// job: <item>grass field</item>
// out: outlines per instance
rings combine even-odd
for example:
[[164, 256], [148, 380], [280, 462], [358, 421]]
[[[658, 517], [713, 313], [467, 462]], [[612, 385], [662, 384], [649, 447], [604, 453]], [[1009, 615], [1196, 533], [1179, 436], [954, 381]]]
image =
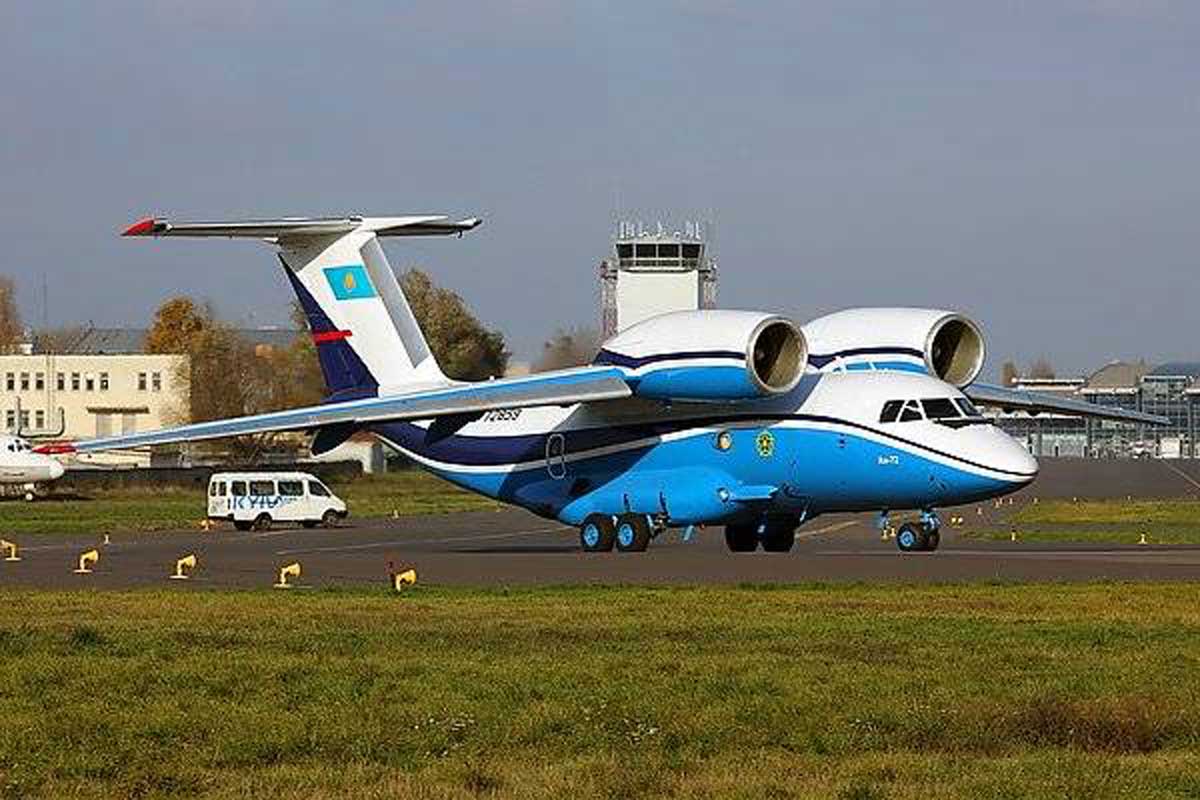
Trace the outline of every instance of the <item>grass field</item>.
[[[157, 487], [97, 491], [84, 496], [58, 497], [54, 495], [29, 503], [13, 497], [0, 502], [0, 534], [59, 533], [115, 533], [177, 529], [197, 526], [205, 513], [205, 499], [202, 489], [186, 489], [175, 487]], [[494, 508], [499, 507], [493, 501], [464, 491], [426, 473], [415, 470], [404, 470], [377, 476], [364, 476], [342, 483], [332, 483], [331, 488], [346, 501], [353, 517], [389, 516], [394, 510], [400, 514], [437, 513]]]
[[0, 592], [0, 797], [536, 797], [608, 798], [649, 797], [835, 798], [1197, 797], [1200, 790], [1200, 586], [1095, 584], [1034, 586], [713, 588], [670, 589], [416, 590], [403, 598], [364, 592]]
[[1009, 539], [1012, 527], [1016, 527], [1020, 539], [1026, 541], [1073, 541], [1136, 544], [1144, 533], [1151, 544], [1200, 544], [1200, 501], [1179, 499], [1175, 500], [1104, 500], [1090, 501], [1048, 500], [1026, 504], [1000, 525], [969, 531], [968, 535], [980, 538]]

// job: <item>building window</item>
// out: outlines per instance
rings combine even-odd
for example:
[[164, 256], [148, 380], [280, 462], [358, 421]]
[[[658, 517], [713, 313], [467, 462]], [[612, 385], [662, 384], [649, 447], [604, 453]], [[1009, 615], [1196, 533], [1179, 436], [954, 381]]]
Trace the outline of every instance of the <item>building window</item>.
[[5, 416], [6, 429], [10, 431], [14, 430], [16, 426], [16, 410], [8, 409]]
[[56, 389], [59, 391], [65, 391], [65, 373], [61, 372], [58, 372], [56, 378]]
[[35, 411], [35, 429], [40, 431], [45, 430], [45, 411], [40, 409]]
[[95, 379], [93, 375], [87, 374], [85, 377], [85, 387], [86, 391], [91, 392], [95, 391]]
[[11, 392], [15, 390], [15, 373], [9, 371], [6, 375], [6, 390]]
[[105, 372], [101, 372], [99, 375], [99, 387], [100, 391], [108, 391], [109, 387], [109, 373]]
[[109, 436], [111, 433], [111, 415], [104, 413], [96, 413], [96, 424], [95, 431], [97, 437]]
[[137, 387], [138, 391], [147, 391], [147, 373], [143, 372], [139, 372], [137, 378]]
[[151, 378], [153, 391], [157, 392], [161, 391], [162, 386], [161, 373], [156, 371], [152, 373]]
[[38, 371], [35, 375], [35, 382], [34, 386], [35, 390], [39, 391], [43, 391], [45, 388], [45, 378], [44, 373]]
[[29, 426], [29, 418], [30, 412], [27, 410], [20, 410], [20, 429], [23, 431], [28, 430]]
[[71, 387], [72, 391], [79, 391], [80, 387], [81, 377], [79, 372], [73, 372], [71, 375]]
[[28, 391], [30, 387], [30, 375], [26, 372], [21, 372], [20, 375], [20, 387], [21, 391]]
[[136, 433], [137, 427], [137, 419], [135, 414], [131, 413], [122, 413], [122, 434], [129, 434]]

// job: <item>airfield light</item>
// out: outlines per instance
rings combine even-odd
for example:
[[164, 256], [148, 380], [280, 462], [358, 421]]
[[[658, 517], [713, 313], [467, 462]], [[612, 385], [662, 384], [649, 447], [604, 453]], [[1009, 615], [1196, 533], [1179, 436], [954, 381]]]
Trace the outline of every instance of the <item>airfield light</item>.
[[177, 560], [174, 573], [168, 577], [171, 579], [180, 580], [185, 580], [190, 577], [189, 572], [197, 567], [197, 558], [195, 554], [190, 554]]
[[92, 571], [91, 567], [95, 565], [99, 559], [99, 553], [97, 549], [93, 549], [83, 553], [79, 556], [78, 569], [74, 570], [75, 574], [90, 574]]
[[299, 562], [295, 562], [282, 567], [279, 571], [278, 582], [274, 584], [274, 588], [279, 588], [288, 589], [294, 586], [288, 583], [288, 577], [299, 578], [301, 574], [301, 566]]

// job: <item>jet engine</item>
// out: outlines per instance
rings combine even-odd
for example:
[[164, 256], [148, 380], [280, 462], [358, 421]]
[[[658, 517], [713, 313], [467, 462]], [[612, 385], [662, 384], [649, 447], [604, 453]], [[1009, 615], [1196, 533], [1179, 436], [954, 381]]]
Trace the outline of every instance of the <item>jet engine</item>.
[[803, 329], [811, 348], [808, 364], [819, 370], [856, 369], [920, 369], [960, 388], [972, 384], [982, 369], [986, 351], [984, 337], [980, 326], [965, 315], [943, 310], [904, 308], [855, 308], [834, 313], [807, 323]]
[[804, 333], [794, 322], [780, 316], [756, 312], [702, 310], [667, 313], [640, 322], [605, 341], [594, 363], [622, 366], [635, 395], [652, 399], [687, 401], [737, 401], [782, 394], [793, 390], [804, 373], [809, 355]]

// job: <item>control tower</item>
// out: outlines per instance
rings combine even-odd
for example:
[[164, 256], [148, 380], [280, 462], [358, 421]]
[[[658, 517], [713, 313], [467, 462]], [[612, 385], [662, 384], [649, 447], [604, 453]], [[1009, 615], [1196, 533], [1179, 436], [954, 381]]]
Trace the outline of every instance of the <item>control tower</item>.
[[661, 222], [651, 227], [636, 221], [618, 223], [611, 256], [600, 263], [599, 271], [601, 287], [601, 335], [605, 338], [651, 316], [672, 311], [706, 309], [715, 307], [717, 280], [716, 262], [709, 255], [705, 226], [696, 222], [685, 223], [682, 231], [668, 232]]

